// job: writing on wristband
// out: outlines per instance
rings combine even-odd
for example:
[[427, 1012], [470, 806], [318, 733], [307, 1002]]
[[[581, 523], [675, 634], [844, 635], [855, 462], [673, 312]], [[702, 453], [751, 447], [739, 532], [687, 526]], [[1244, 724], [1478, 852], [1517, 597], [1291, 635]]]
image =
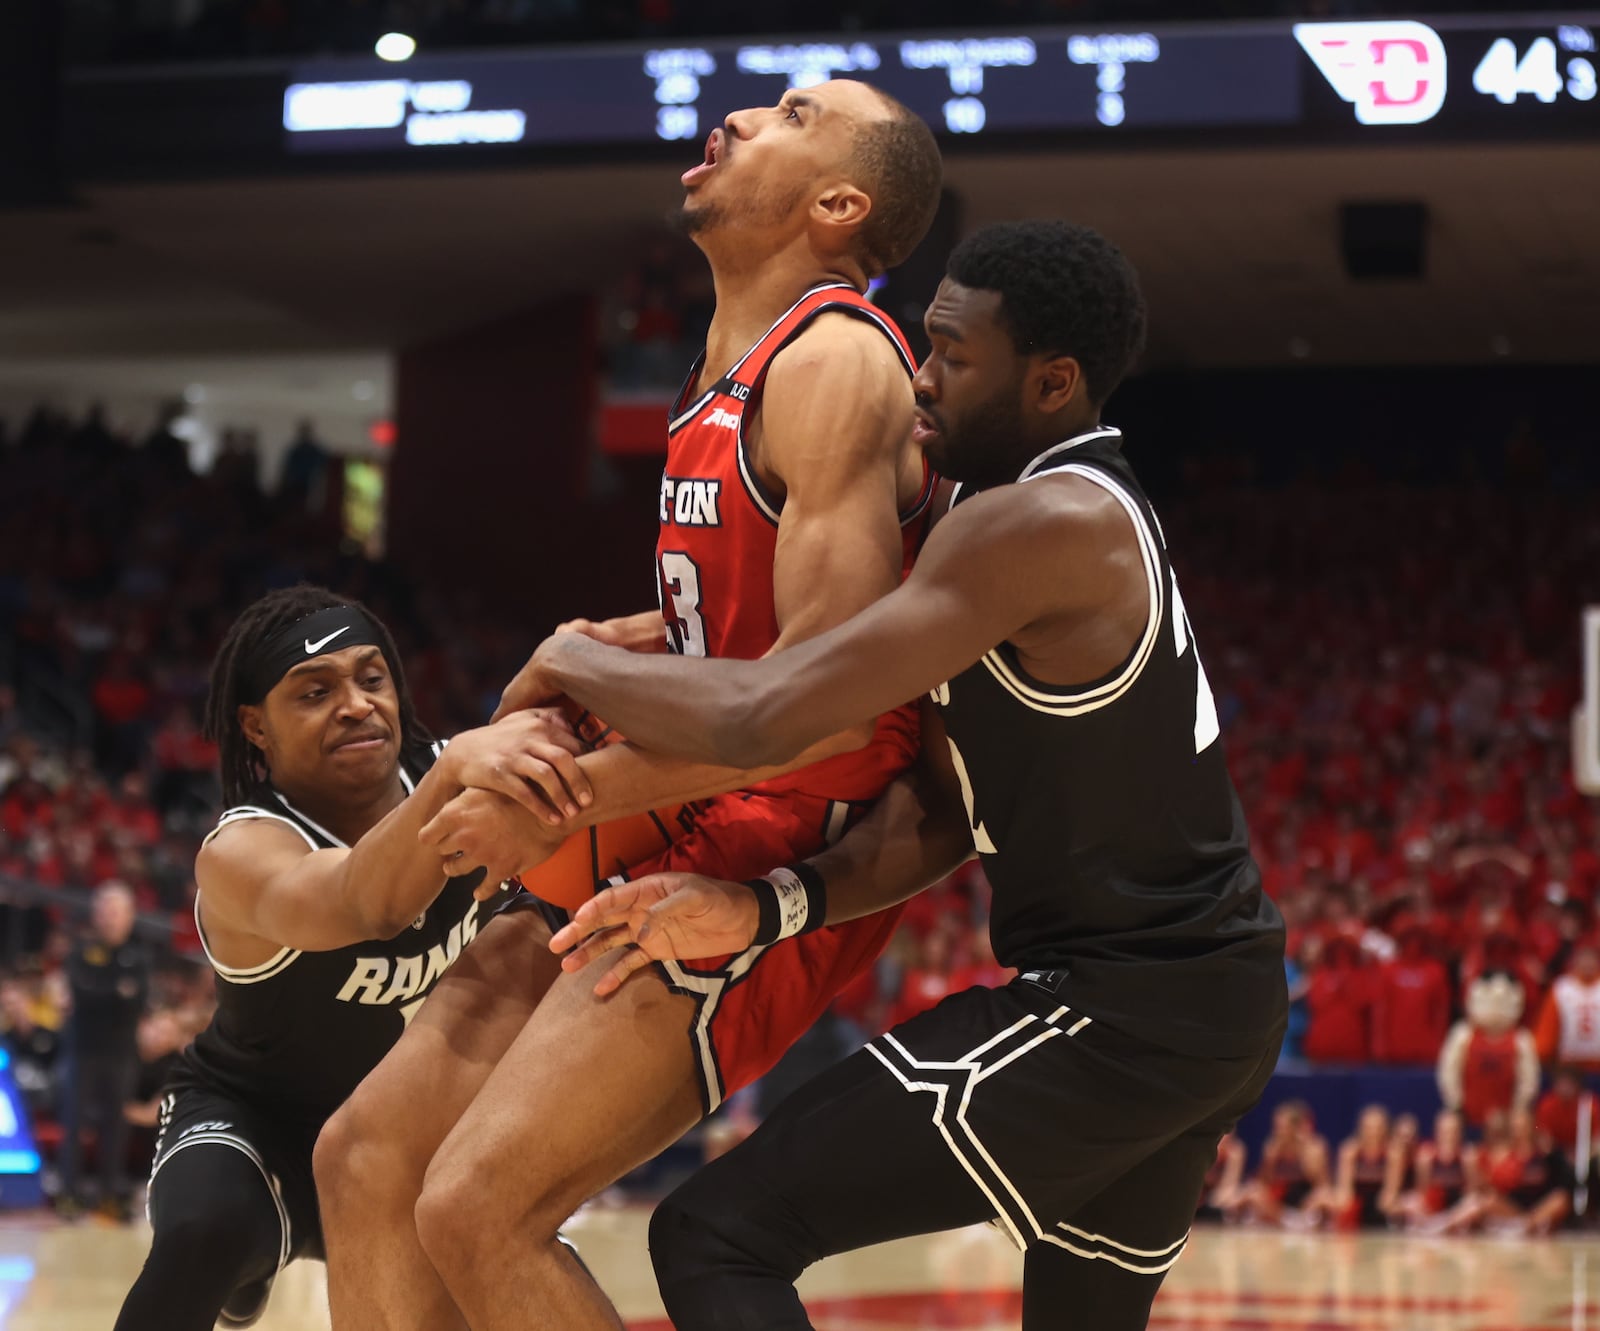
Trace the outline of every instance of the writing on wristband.
[[789, 938], [812, 932], [826, 923], [826, 894], [821, 875], [809, 865], [801, 864], [778, 869], [747, 884], [756, 894], [758, 905], [758, 925], [754, 942], [759, 945], [768, 945]]

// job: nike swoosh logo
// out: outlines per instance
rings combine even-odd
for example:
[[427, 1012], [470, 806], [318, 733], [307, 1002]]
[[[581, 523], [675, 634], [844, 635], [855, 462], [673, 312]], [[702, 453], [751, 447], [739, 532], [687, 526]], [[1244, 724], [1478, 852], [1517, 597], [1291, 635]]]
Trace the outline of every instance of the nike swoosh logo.
[[309, 656], [321, 652], [331, 641], [349, 630], [350, 626], [345, 626], [314, 643], [309, 640], [304, 641], [305, 653]]

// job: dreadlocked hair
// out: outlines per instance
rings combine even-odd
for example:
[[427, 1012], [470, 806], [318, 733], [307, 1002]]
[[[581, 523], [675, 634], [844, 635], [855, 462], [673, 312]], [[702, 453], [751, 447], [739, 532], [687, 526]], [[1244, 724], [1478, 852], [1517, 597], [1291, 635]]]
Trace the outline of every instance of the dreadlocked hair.
[[246, 738], [237, 717], [238, 707], [251, 701], [242, 696], [240, 663], [277, 631], [325, 608], [350, 607], [363, 612], [373, 625], [380, 649], [393, 679], [399, 703], [402, 762], [414, 770], [425, 769], [431, 757], [433, 737], [418, 718], [395, 644], [387, 627], [358, 602], [340, 596], [320, 586], [303, 584], [267, 593], [241, 613], [226, 633], [212, 667], [204, 724], [205, 737], [218, 745], [225, 808], [250, 803], [270, 776], [261, 751]]

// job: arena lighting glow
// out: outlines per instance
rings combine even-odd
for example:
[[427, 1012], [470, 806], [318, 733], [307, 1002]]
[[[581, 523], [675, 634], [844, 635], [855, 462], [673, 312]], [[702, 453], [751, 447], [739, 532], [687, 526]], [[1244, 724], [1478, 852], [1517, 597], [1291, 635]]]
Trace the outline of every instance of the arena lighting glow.
[[375, 44], [375, 54], [381, 59], [391, 62], [401, 62], [409, 59], [415, 54], [417, 47], [415, 40], [407, 34], [396, 32], [389, 32], [380, 37]]

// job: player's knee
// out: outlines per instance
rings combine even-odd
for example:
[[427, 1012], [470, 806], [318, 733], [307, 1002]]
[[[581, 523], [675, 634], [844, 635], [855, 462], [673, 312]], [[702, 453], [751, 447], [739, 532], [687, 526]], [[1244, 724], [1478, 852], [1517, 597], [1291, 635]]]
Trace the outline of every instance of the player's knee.
[[253, 1271], [281, 1241], [281, 1228], [275, 1213], [265, 1206], [264, 1200], [247, 1195], [218, 1194], [207, 1198], [204, 1205], [185, 1208], [163, 1216], [153, 1238], [149, 1266], [166, 1271], [203, 1270], [212, 1278], [238, 1280], [257, 1274]]
[[504, 1232], [505, 1219], [496, 1213], [497, 1192], [485, 1171], [458, 1163], [446, 1149], [428, 1168], [413, 1211], [417, 1235], [422, 1248], [447, 1284], [455, 1274], [462, 1273], [482, 1244], [483, 1233]]
[[346, 1198], [367, 1210], [377, 1201], [398, 1196], [413, 1200], [420, 1185], [421, 1162], [413, 1163], [404, 1149], [391, 1140], [383, 1125], [385, 1116], [378, 1112], [360, 1089], [329, 1119], [320, 1132], [313, 1151], [313, 1172], [324, 1212], [338, 1212]]
[[326, 1122], [318, 1135], [313, 1151], [313, 1171], [321, 1207], [326, 1212], [346, 1195], [352, 1156], [360, 1140], [349, 1113], [351, 1107], [348, 1102]]
[[649, 1225], [649, 1247], [660, 1285], [693, 1284], [702, 1276], [733, 1267], [762, 1270], [794, 1281], [817, 1257], [800, 1238], [801, 1226], [782, 1224], [773, 1202], [752, 1192], [707, 1181], [706, 1174], [721, 1172], [709, 1169], [678, 1188], [656, 1208]]

